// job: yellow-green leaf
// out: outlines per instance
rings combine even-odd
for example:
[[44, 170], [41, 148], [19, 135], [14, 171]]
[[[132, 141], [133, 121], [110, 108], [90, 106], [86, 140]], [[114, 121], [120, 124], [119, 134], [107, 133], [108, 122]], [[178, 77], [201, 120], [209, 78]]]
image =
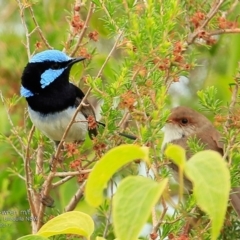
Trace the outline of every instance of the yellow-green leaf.
[[181, 147], [177, 145], [171, 144], [169, 145], [168, 145], [165, 151], [165, 155], [175, 163], [179, 168], [183, 169], [185, 165], [186, 161], [186, 155], [185, 150]]
[[42, 236], [36, 235], [34, 235], [30, 234], [32, 235], [27, 235], [19, 238], [16, 240], [48, 240], [50, 239]]
[[185, 173], [188, 178], [192, 181], [193, 185], [193, 192], [196, 198], [197, 203], [202, 210], [206, 212], [209, 216], [211, 220], [212, 224], [212, 232], [211, 230], [212, 239], [217, 239], [218, 236], [223, 225], [228, 202], [230, 189], [230, 174], [226, 163], [221, 156], [217, 152], [210, 150], [205, 150], [207, 151], [202, 151], [196, 154], [191, 158], [187, 162], [185, 168]]
[[96, 239], [97, 240], [107, 240], [105, 238], [97, 236]]
[[60, 215], [50, 220], [45, 224], [41, 227], [41, 228], [37, 233], [37, 235], [43, 236], [47, 237], [62, 234], [75, 234], [87, 237], [88, 238], [90, 237], [94, 230], [94, 223], [91, 217], [88, 215], [84, 213], [77, 211], [73, 211], [71, 212], [67, 212]]
[[115, 173], [122, 167], [126, 164], [137, 159], [144, 160], [148, 162], [148, 147], [142, 147], [132, 144], [127, 145], [122, 145], [112, 149], [104, 155], [94, 167], [92, 171], [89, 175], [88, 180], [86, 186], [85, 194], [86, 200], [90, 205], [97, 207], [102, 203], [103, 199], [103, 191], [109, 181], [113, 175]]
[[159, 183], [147, 178], [139, 176], [129, 176], [120, 183], [116, 193], [113, 198], [113, 220], [114, 228], [116, 235], [117, 239], [122, 240], [136, 240], [140, 232], [147, 220], [150, 214], [152, 209], [159, 199], [165, 188], [167, 184], [168, 179], [165, 179]]

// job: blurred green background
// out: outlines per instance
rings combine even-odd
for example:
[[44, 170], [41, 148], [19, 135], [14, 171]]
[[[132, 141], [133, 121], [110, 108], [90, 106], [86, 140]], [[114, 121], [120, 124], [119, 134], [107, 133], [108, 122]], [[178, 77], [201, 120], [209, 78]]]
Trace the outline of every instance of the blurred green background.
[[[229, 102], [231, 94], [229, 86], [233, 81], [240, 57], [240, 34], [219, 35], [217, 44], [210, 48], [198, 46], [198, 51], [197, 62], [199, 66], [189, 73], [189, 82], [186, 86], [189, 94], [178, 97], [176, 103], [183, 103], [187, 105], [197, 106], [197, 101], [196, 92], [208, 86], [214, 85], [218, 90], [218, 98], [225, 103]], [[22, 71], [28, 60], [24, 44], [26, 40], [25, 31], [20, 19], [20, 12], [17, 1], [0, 0], [0, 7], [0, 89], [6, 103], [9, 103], [11, 98], [15, 95], [19, 96], [20, 81]], [[15, 220], [6, 221], [3, 216], [19, 217], [23, 211], [27, 211], [29, 208], [26, 196], [25, 182], [7, 170], [10, 167], [22, 172], [23, 164], [22, 160], [11, 147], [0, 138], [0, 238], [6, 240], [30, 233], [31, 229], [28, 221]], [[36, 3], [33, 7], [36, 18], [50, 45], [59, 50], [64, 49], [64, 44], [68, 37], [69, 23], [74, 1], [65, 0], [57, 1], [44, 0], [42, 1], [31, 1]], [[90, 23], [91, 29], [99, 32], [99, 42], [93, 42], [90, 48], [97, 48], [97, 53], [90, 65], [89, 72], [94, 74], [98, 71], [112, 44], [112, 40], [108, 36], [108, 32], [100, 18], [101, 12], [94, 13]], [[2, 101], [0, 104], [0, 133], [7, 136], [11, 134], [12, 128], [7, 115], [6, 111], [9, 111], [14, 126], [21, 126], [25, 123], [24, 118], [24, 114], [26, 106], [24, 99], [19, 99], [17, 105], [6, 109]], [[78, 186], [75, 181], [66, 183], [61, 190], [61, 208], [66, 203], [68, 199]], [[36, 44], [41, 41], [40, 36], [36, 33], [31, 36], [31, 54], [36, 48]], [[104, 72], [103, 78], [107, 79], [111, 77], [113, 66], [108, 65]], [[34, 25], [30, 14], [26, 15], [28, 28], [30, 31], [34, 29]], [[115, 55], [115, 59], [114, 64], [117, 64], [117, 60], [122, 54], [117, 51]], [[240, 5], [235, 10], [236, 13], [240, 11]], [[53, 212], [57, 210], [49, 210], [49, 213]], [[87, 13], [84, 9], [83, 15]], [[174, 92], [172, 96], [177, 96]], [[11, 224], [7, 226], [3, 224]]]

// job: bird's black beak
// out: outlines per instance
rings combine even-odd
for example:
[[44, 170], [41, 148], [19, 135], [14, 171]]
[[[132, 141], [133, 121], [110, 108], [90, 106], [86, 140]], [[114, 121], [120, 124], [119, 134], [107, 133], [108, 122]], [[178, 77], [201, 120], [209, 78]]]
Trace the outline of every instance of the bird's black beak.
[[74, 58], [71, 60], [70, 61], [68, 64], [68, 67], [72, 67], [72, 65], [78, 62], [82, 61], [86, 59], [85, 57], [77, 57], [79, 58]]

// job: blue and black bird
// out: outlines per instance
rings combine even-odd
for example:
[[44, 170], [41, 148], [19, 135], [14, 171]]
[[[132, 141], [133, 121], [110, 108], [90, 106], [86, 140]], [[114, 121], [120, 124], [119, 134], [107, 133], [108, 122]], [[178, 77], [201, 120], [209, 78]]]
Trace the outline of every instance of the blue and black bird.
[[[58, 144], [64, 133], [77, 108], [84, 97], [84, 93], [76, 86], [69, 81], [69, 77], [71, 68], [75, 63], [85, 60], [83, 57], [71, 58], [61, 51], [55, 50], [47, 50], [34, 55], [30, 60], [23, 72], [21, 80], [21, 96], [25, 97], [28, 104], [28, 110], [30, 118], [35, 126], [47, 136]], [[88, 117], [91, 116], [95, 119], [95, 114], [94, 109], [89, 102], [85, 101], [82, 107], [68, 133], [65, 140], [69, 142], [77, 141], [81, 141], [85, 139], [87, 132], [91, 137], [97, 134], [97, 130], [95, 127], [90, 129], [88, 125]]]

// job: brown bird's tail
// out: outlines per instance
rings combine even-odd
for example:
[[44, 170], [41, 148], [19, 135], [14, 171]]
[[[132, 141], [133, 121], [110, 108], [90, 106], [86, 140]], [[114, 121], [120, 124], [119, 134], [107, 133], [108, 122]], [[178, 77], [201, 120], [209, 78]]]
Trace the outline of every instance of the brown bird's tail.
[[233, 188], [230, 194], [230, 200], [232, 205], [234, 209], [240, 218], [240, 187], [236, 187], [234, 188]]

